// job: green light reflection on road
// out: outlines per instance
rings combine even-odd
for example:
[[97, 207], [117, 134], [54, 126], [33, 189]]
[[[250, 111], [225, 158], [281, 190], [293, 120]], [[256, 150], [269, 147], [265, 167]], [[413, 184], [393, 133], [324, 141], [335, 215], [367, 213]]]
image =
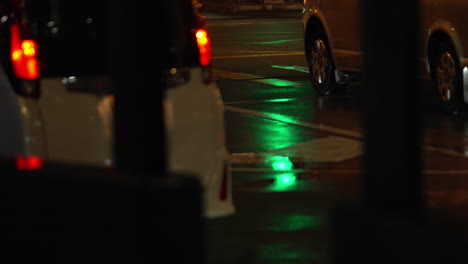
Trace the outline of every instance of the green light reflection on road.
[[283, 215], [272, 218], [271, 223], [267, 225], [267, 229], [273, 231], [282, 232], [286, 232], [304, 230], [311, 230], [319, 228], [322, 224], [322, 218], [317, 215], [293, 214], [295, 215]]
[[285, 115], [274, 113], [268, 113], [268, 114], [272, 119], [277, 120], [281, 122], [290, 123], [296, 123], [294, 122], [298, 121], [293, 118]]
[[[269, 112], [269, 115], [276, 121], [262, 123], [262, 125], [258, 131], [262, 131], [256, 134], [256, 143], [264, 149], [271, 150], [286, 148], [292, 145], [304, 142], [306, 140], [296, 127], [289, 124], [296, 120], [286, 115], [273, 113]], [[273, 182], [264, 190], [275, 192], [291, 191], [298, 187], [299, 187], [297, 173], [291, 158], [286, 155], [275, 155], [273, 150], [264, 161], [264, 165], [272, 168], [274, 172], [268, 176], [273, 178]]]
[[[261, 149], [268, 150], [284, 148], [305, 141], [306, 139], [299, 137], [295, 127], [291, 126], [287, 121], [291, 122], [294, 120], [292, 118], [281, 114], [269, 113], [274, 120], [267, 120], [256, 125], [255, 130], [258, 132], [253, 134], [255, 142]], [[278, 109], [279, 111], [282, 109]]]
[[290, 81], [286, 80], [278, 79], [270, 78], [272, 79], [266, 79], [252, 80], [259, 83], [269, 84], [268, 85], [279, 87], [283, 87], [298, 86], [302, 86], [303, 84], [299, 82]]
[[288, 171], [292, 169], [293, 169], [293, 164], [290, 160], [289, 157], [283, 156], [271, 156], [273, 157], [268, 157], [265, 162], [267, 163], [271, 163], [272, 167], [275, 171]]
[[296, 246], [291, 243], [275, 243], [273, 244], [264, 244], [260, 246], [259, 250], [259, 254], [260, 260], [275, 260], [274, 264], [275, 263], [289, 263], [289, 261], [306, 260], [306, 259], [311, 260], [317, 260], [321, 258], [319, 252], [311, 250], [310, 248], [300, 248]]
[[276, 183], [278, 186], [285, 187], [292, 185], [296, 182], [297, 177], [293, 174], [295, 173], [284, 173], [286, 174], [281, 174], [276, 177]]
[[263, 101], [265, 102], [271, 102], [275, 103], [282, 102], [289, 102], [297, 100], [298, 99], [292, 98], [279, 98], [277, 99], [271, 99]]
[[289, 157], [283, 156], [270, 156], [265, 161], [266, 163], [271, 165], [274, 171], [285, 172], [281, 173], [275, 175], [274, 184], [270, 189], [273, 191], [277, 191], [286, 190], [294, 185], [296, 182], [297, 176], [290, 170], [294, 170], [294, 166]]

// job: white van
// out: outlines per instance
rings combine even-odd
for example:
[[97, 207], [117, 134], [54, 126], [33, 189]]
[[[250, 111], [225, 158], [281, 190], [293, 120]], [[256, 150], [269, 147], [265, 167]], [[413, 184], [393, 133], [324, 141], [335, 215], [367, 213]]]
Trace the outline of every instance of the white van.
[[[0, 121], [3, 125], [0, 140], [0, 157], [15, 164], [17, 169], [24, 170], [40, 169], [47, 162], [104, 167], [112, 167], [114, 162], [113, 151], [113, 91], [110, 79], [108, 61], [108, 8], [107, 1], [0, 0]], [[171, 1], [164, 5], [169, 18], [173, 19], [173, 25], [179, 33], [161, 37], [171, 38], [169, 44], [187, 48], [183, 54], [169, 54], [173, 47], [160, 47], [167, 52], [164, 73], [167, 86], [164, 101], [167, 138], [168, 167], [171, 172], [188, 172], [199, 177], [203, 190], [205, 217], [217, 217], [231, 215], [235, 210], [232, 199], [229, 156], [225, 145], [224, 130], [224, 104], [211, 73], [211, 45], [208, 32], [196, 1], [187, 0]]]

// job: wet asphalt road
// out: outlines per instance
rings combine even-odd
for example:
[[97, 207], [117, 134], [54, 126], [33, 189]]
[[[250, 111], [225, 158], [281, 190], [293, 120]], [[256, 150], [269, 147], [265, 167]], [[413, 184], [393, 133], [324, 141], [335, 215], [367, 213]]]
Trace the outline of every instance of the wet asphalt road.
[[[315, 94], [307, 78], [307, 70], [304, 58], [300, 14], [279, 17], [246, 16], [234, 17], [224, 14], [208, 13], [209, 28], [212, 35], [215, 74], [226, 106], [226, 139], [232, 156], [234, 201], [237, 209], [235, 216], [207, 220], [205, 228], [205, 260], [206, 264], [233, 263], [333, 263], [337, 243], [333, 216], [338, 206], [345, 204], [358, 204], [362, 199], [362, 176], [365, 171], [363, 147], [365, 140], [363, 136], [360, 97], [362, 90], [359, 82], [351, 84], [338, 94], [325, 98], [320, 97]], [[441, 216], [453, 224], [454, 229], [464, 233], [464, 224], [468, 219], [468, 161], [465, 153], [468, 149], [468, 115], [448, 116], [440, 108], [428, 84], [424, 91], [421, 170], [423, 177], [424, 201], [429, 215]], [[447, 247], [445, 251], [454, 255], [458, 253], [455, 248]], [[394, 157], [387, 162], [398, 162], [400, 157]], [[350, 228], [360, 226], [350, 221]], [[398, 124], [387, 124], [389, 129]], [[415, 241], [423, 240], [423, 235]]]

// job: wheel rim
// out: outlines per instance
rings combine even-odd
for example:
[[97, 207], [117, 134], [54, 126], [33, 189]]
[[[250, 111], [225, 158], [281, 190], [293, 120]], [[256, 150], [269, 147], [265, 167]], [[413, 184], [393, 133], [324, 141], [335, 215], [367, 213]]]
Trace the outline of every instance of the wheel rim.
[[320, 86], [325, 86], [328, 78], [328, 71], [330, 63], [329, 62], [329, 58], [326, 46], [323, 40], [317, 39], [312, 45], [310, 61], [310, 70], [316, 84]]
[[449, 52], [445, 52], [441, 54], [438, 65], [436, 70], [437, 82], [437, 88], [441, 97], [444, 102], [448, 102], [452, 100], [455, 94], [456, 84], [456, 63], [452, 56]]

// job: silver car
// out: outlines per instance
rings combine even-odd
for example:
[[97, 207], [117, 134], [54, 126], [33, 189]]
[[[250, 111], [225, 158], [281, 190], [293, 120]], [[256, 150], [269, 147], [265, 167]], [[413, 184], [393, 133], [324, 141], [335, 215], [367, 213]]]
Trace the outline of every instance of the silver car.
[[[309, 68], [309, 73], [312, 84], [316, 91], [322, 95], [330, 95], [349, 80], [350, 76], [361, 71], [361, 33], [359, 0], [304, 0], [304, 6], [302, 19], [304, 32], [305, 55]], [[431, 79], [438, 92], [442, 104], [451, 112], [461, 112], [468, 102], [468, 18], [466, 14], [468, 10], [468, 3], [463, 1], [449, 0], [438, 1], [432, 0], [420, 0], [420, 44], [420, 57], [422, 78]]]

